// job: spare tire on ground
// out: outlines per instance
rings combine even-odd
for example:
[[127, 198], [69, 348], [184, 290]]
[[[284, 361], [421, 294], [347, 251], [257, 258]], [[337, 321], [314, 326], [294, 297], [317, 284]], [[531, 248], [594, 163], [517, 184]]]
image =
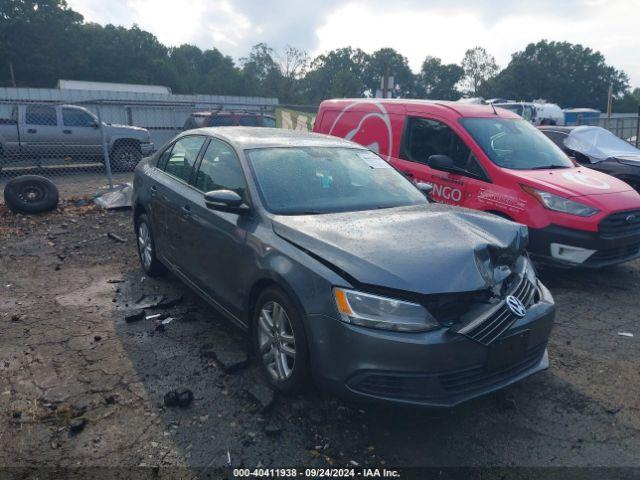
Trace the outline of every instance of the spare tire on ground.
[[6, 185], [4, 191], [4, 196], [7, 206], [14, 212], [31, 214], [45, 212], [55, 209], [58, 203], [59, 197], [58, 190], [54, 183], [45, 177], [34, 175], [23, 175], [9, 181]]

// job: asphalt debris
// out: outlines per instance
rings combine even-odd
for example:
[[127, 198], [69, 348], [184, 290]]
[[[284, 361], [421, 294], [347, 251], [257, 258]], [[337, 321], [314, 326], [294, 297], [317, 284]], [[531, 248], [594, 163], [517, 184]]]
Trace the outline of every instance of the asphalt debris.
[[72, 420], [69, 425], [69, 434], [72, 435], [76, 435], [84, 430], [85, 427], [87, 423], [87, 420], [83, 417], [79, 417]]
[[171, 390], [165, 394], [164, 399], [164, 405], [168, 407], [173, 407], [178, 406], [182, 408], [186, 408], [192, 403], [194, 396], [192, 391], [186, 388], [181, 388], [177, 389]]
[[144, 309], [137, 309], [129, 311], [125, 314], [124, 319], [127, 323], [130, 323], [135, 322], [140, 320], [145, 317], [145, 313]]
[[112, 232], [110, 232], [106, 235], [111, 239], [120, 243], [126, 243], [126, 239]]

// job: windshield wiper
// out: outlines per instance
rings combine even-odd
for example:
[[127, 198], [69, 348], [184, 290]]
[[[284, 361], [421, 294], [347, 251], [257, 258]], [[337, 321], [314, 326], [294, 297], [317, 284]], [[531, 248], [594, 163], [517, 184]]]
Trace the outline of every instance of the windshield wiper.
[[570, 168], [570, 166], [554, 165], [549, 165], [545, 166], [539, 166], [530, 168], [530, 170], [535, 170], [554, 169], [559, 169]]

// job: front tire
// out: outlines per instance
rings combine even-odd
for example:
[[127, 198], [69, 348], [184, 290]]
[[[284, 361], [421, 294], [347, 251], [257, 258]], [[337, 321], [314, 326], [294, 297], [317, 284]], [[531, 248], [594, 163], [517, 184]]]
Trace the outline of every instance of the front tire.
[[151, 277], [158, 276], [166, 272], [166, 267], [157, 259], [155, 243], [150, 222], [146, 214], [142, 214], [137, 218], [136, 225], [136, 240], [138, 255], [142, 266], [146, 274]]
[[271, 287], [264, 290], [259, 296], [253, 313], [252, 332], [252, 341], [254, 353], [268, 382], [277, 390], [286, 393], [295, 393], [303, 390], [309, 381], [309, 356], [306, 336], [300, 311], [286, 294], [278, 288]]

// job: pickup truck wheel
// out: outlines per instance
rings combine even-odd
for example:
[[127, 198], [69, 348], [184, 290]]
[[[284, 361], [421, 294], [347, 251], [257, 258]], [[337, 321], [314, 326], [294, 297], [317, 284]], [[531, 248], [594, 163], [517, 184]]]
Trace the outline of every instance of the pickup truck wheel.
[[122, 144], [115, 147], [111, 155], [111, 164], [114, 171], [123, 172], [133, 171], [138, 163], [142, 159], [142, 155], [139, 146], [134, 144]]
[[44, 177], [35, 175], [24, 175], [11, 180], [6, 185], [4, 191], [4, 196], [7, 206], [14, 212], [31, 214], [45, 212], [55, 209], [58, 203], [59, 195], [57, 187], [48, 179]]

